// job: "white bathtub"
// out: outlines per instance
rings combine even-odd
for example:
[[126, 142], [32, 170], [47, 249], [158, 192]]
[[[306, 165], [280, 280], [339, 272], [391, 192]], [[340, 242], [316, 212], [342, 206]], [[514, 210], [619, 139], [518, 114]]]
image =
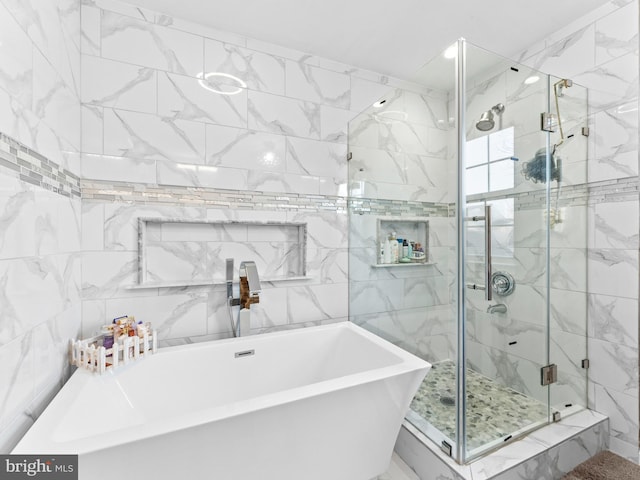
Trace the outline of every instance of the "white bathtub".
[[[347, 321], [338, 324], [162, 349], [154, 356], [101, 376], [80, 369], [75, 373], [12, 452], [16, 454], [79, 454], [80, 480], [122, 479], [299, 480], [368, 480], [386, 471], [400, 426], [411, 399], [431, 365]], [[236, 352], [255, 352], [239, 357]]]

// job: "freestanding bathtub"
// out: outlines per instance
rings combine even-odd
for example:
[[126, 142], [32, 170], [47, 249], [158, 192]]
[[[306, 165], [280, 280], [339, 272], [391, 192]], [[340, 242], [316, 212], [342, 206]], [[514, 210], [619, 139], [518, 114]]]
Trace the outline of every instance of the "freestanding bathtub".
[[396, 437], [413, 395], [431, 365], [347, 321], [330, 325], [161, 349], [157, 354], [103, 375], [78, 369], [12, 452], [16, 454], [79, 454], [79, 478], [83, 480], [122, 479], [297, 480], [369, 480], [384, 472], [388, 467]]

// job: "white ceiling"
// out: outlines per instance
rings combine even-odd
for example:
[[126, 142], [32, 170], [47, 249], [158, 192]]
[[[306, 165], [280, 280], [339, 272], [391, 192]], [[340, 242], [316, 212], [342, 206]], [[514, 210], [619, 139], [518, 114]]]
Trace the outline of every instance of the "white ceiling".
[[389, 75], [406, 78], [458, 38], [463, 37], [477, 45], [508, 57], [516, 54], [588, 12], [608, 2], [607, 0], [394, 0], [199, 0], [126, 0], [131, 4], [157, 11], [176, 17], [320, 56]]

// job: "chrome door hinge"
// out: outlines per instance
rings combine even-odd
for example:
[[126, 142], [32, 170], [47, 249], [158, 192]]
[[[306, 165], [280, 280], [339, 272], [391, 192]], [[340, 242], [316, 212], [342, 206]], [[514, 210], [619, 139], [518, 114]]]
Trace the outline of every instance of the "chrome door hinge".
[[590, 363], [589, 359], [583, 359], [581, 363], [582, 368], [584, 369], [588, 369], [590, 367]]
[[352, 152], [348, 152], [347, 157], [347, 161], [350, 161], [351, 160], [353, 156]]
[[557, 116], [549, 112], [541, 112], [541, 130], [548, 132], [555, 132], [555, 127], [557, 123]]
[[555, 411], [552, 416], [553, 422], [559, 422], [561, 419], [561, 414], [559, 411]]
[[551, 364], [541, 368], [541, 385], [544, 386], [557, 382], [557, 365]]
[[452, 446], [447, 442], [443, 440], [441, 444], [441, 450], [446, 454], [451, 457], [452, 455]]
[[582, 127], [581, 132], [582, 135], [586, 137], [588, 137], [590, 135], [590, 131], [589, 127]]

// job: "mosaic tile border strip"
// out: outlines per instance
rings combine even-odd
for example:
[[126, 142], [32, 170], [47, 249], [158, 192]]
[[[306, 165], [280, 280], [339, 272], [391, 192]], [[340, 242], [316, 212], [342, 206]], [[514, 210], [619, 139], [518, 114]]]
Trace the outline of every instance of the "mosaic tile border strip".
[[[558, 203], [562, 206], [575, 206], [626, 201], [637, 201], [640, 193], [640, 184], [638, 176], [572, 185], [564, 185], [560, 187]], [[538, 209], [545, 207], [546, 190], [542, 189], [537, 191], [508, 194], [480, 194], [468, 197], [472, 201], [484, 199], [490, 200], [494, 199], [515, 198], [517, 210]], [[551, 199], [554, 204], [558, 192], [558, 188], [551, 188], [550, 193]]]
[[165, 186], [89, 180], [83, 180], [81, 184], [83, 200], [96, 200], [110, 202], [123, 202], [147, 205], [195, 206], [219, 208], [291, 211], [333, 211], [346, 213], [347, 207], [347, 199], [343, 197], [333, 196], [262, 192], [258, 191], [228, 190], [199, 187]]
[[59, 165], [10, 137], [0, 132], [0, 168], [5, 172], [13, 175], [23, 181], [42, 188], [67, 197], [81, 197], [80, 178]]
[[83, 199], [113, 202], [131, 202], [139, 204], [161, 204], [177, 206], [198, 206], [224, 208], [293, 211], [332, 211], [345, 214], [349, 208], [353, 213], [386, 216], [448, 216], [449, 205], [443, 203], [415, 202], [368, 199], [352, 199], [348, 200], [344, 197], [334, 196], [263, 192], [257, 191], [226, 190], [198, 187], [165, 186], [82, 180], [81, 185]]

